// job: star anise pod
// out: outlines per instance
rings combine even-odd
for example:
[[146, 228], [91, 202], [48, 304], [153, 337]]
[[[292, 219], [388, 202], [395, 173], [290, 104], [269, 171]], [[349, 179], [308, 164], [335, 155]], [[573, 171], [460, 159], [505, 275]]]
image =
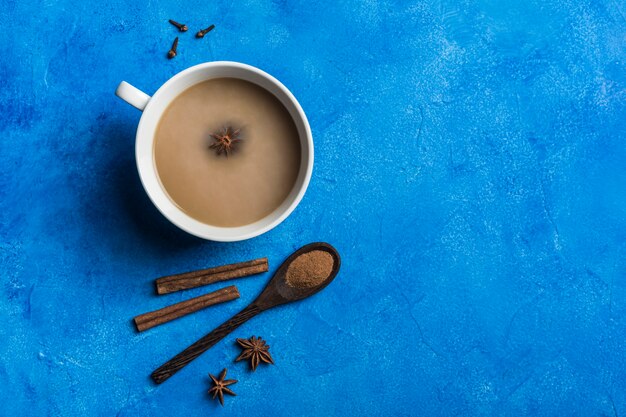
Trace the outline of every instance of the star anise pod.
[[235, 361], [238, 361], [246, 359], [250, 359], [251, 368], [254, 372], [261, 361], [270, 364], [275, 364], [269, 352], [270, 346], [260, 337], [251, 336], [253, 337], [246, 339], [237, 338], [236, 341], [243, 349], [242, 353], [237, 357]]
[[235, 129], [231, 125], [224, 128], [219, 132], [210, 135], [214, 140], [215, 142], [209, 146], [210, 149], [214, 149], [218, 156], [223, 153], [228, 157], [231, 152], [236, 149], [238, 142], [239, 144], [242, 140], [240, 137], [241, 129]]
[[234, 396], [237, 394], [227, 387], [228, 386], [237, 383], [238, 381], [233, 379], [229, 380], [225, 380], [227, 370], [228, 369], [224, 368], [217, 378], [211, 374], [209, 375], [213, 382], [214, 386], [209, 389], [208, 392], [209, 394], [213, 394], [212, 398], [215, 399], [217, 395], [222, 406], [224, 405], [224, 393]]

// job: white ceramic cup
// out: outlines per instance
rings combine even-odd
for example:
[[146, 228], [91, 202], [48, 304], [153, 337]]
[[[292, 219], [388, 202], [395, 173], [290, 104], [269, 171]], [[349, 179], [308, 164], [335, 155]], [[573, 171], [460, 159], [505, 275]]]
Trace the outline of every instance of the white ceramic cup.
[[[187, 69], [174, 76], [161, 86], [152, 97], [123, 81], [117, 86], [116, 95], [125, 101], [143, 112], [136, 132], [136, 162], [142, 184], [152, 202], [164, 216], [181, 229], [191, 234], [208, 240], [228, 242], [244, 240], [257, 236], [274, 228], [290, 215], [301, 200], [308, 186], [312, 172], [314, 157], [313, 139], [307, 117], [293, 94], [278, 80], [260, 69], [241, 63], [223, 61], [200, 64]], [[257, 84], [274, 94], [289, 112], [296, 125], [301, 145], [301, 166], [295, 185], [288, 196], [279, 207], [266, 217], [251, 224], [237, 227], [219, 227], [200, 222], [183, 212], [167, 195], [159, 180], [153, 155], [153, 144], [157, 125], [163, 113], [170, 103], [182, 92], [193, 85], [206, 80], [221, 77], [239, 78]]]

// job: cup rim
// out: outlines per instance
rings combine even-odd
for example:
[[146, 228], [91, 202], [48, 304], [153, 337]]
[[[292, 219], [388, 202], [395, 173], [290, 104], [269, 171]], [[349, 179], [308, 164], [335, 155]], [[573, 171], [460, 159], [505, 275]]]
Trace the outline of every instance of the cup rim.
[[[247, 64], [230, 61], [214, 61], [200, 64], [190, 67], [174, 75], [161, 85], [148, 102], [139, 121], [137, 129], [135, 152], [137, 168], [142, 185], [153, 204], [163, 216], [176, 226], [188, 233], [203, 239], [220, 242], [234, 242], [250, 239], [265, 233], [279, 225], [291, 214], [301, 201], [307, 189], [311, 179], [314, 160], [314, 149], [311, 129], [305, 113], [301, 106], [291, 91], [277, 79], [263, 70]], [[145, 130], [148, 118], [153, 117], [161, 118], [162, 112], [152, 115], [150, 110], [168, 88], [178, 80], [196, 72], [218, 67], [222, 68], [227, 67], [245, 70], [264, 78], [283, 93], [288, 100], [290, 105], [297, 114], [304, 128], [304, 138], [300, 138], [302, 146], [306, 146], [308, 153], [307, 160], [301, 162], [306, 164], [304, 177], [302, 181], [294, 185], [298, 192], [287, 207], [280, 206], [274, 212], [254, 223], [236, 227], [222, 227], [210, 225], [199, 221], [188, 215], [173, 202], [162, 187], [158, 175], [152, 154], [154, 142], [154, 132], [146, 138]], [[148, 165], [142, 156], [145, 152], [148, 143], [151, 152]], [[277, 210], [283, 211], [271, 221], [265, 221], [269, 217], [275, 215]], [[156, 180], [157, 186], [151, 186]], [[258, 223], [258, 227], [251, 227]], [[181, 94], [182, 90], [175, 94]]]

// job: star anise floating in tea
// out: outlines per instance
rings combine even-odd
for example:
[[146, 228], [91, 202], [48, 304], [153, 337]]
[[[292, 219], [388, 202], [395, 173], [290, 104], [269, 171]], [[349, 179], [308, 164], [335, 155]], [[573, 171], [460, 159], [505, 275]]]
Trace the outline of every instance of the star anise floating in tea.
[[238, 361], [246, 359], [250, 359], [250, 366], [254, 372], [261, 361], [268, 364], [275, 364], [269, 352], [269, 345], [260, 337], [251, 336], [253, 337], [246, 339], [237, 338], [236, 341], [243, 349], [242, 353], [234, 361]]
[[228, 157], [231, 152], [236, 149], [238, 145], [236, 145], [242, 141], [240, 137], [241, 129], [235, 129], [231, 125], [224, 128], [219, 132], [210, 135], [214, 140], [215, 142], [209, 146], [209, 148], [215, 150], [218, 156], [224, 154]]
[[235, 396], [237, 394], [227, 387], [238, 382], [238, 381], [233, 379], [229, 380], [225, 380], [227, 370], [228, 369], [224, 368], [217, 378], [211, 374], [209, 375], [214, 385], [208, 391], [209, 394], [213, 394], [212, 398], [215, 399], [217, 396], [222, 406], [224, 405], [224, 394]]

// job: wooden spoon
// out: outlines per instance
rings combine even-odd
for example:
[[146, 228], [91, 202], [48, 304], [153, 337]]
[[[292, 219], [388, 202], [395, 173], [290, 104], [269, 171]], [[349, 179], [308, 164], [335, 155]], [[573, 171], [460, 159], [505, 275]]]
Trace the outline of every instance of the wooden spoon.
[[[249, 319], [266, 310], [279, 305], [303, 299], [317, 293], [328, 285], [336, 276], [339, 270], [341, 261], [338, 253], [335, 248], [326, 243], [317, 242], [309, 244], [301, 248], [289, 256], [278, 269], [273, 277], [259, 296], [252, 303], [230, 319], [203, 337], [154, 371], [151, 375], [152, 379], [159, 385], [211, 347]], [[334, 261], [332, 269], [328, 277], [316, 286], [305, 288], [298, 288], [289, 286], [286, 281], [286, 273], [289, 266], [295, 259], [307, 253], [317, 250], [326, 251], [332, 256]]]

